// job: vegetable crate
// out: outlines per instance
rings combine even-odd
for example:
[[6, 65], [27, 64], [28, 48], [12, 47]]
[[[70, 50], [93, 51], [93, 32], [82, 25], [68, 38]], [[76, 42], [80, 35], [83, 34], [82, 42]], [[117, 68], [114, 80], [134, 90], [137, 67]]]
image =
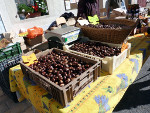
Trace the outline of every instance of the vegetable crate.
[[13, 57], [17, 55], [19, 55], [23, 52], [22, 51], [20, 47], [20, 43], [17, 43], [13, 45], [5, 48], [0, 49], [0, 62], [9, 58]]
[[[120, 54], [118, 56], [108, 57], [103, 58], [87, 54], [75, 51], [70, 49], [71, 46], [74, 46], [72, 45], [67, 46], [69, 45], [67, 45], [63, 46], [63, 50], [79, 55], [84, 57], [99, 61], [102, 61], [102, 69], [110, 73], [111, 74], [114, 72], [117, 67], [119, 67], [119, 65], [127, 58], [125, 57], [129, 57], [131, 48], [131, 44], [129, 42], [128, 44], [128, 48], [126, 49]], [[121, 44], [114, 44], [101, 42], [101, 43], [106, 44], [112, 47], [120, 47], [123, 45]], [[98, 42], [97, 40], [96, 42]]]
[[19, 64], [19, 63], [21, 60], [21, 55], [16, 55], [16, 56], [6, 59], [0, 62], [0, 82], [1, 84], [0, 85], [4, 93], [10, 97], [10, 98], [16, 102], [17, 102], [17, 98], [15, 93], [13, 93], [10, 91], [9, 76], [9, 69], [14, 66], [18, 64]]
[[47, 54], [51, 52], [54, 50], [57, 52], [67, 53], [67, 55], [80, 59], [88, 63], [92, 64], [92, 67], [91, 67], [83, 73], [78, 77], [74, 79], [69, 83], [63, 87], [61, 87], [58, 85], [57, 85], [51, 81], [47, 79], [47, 78], [36, 72], [27, 66], [22, 62], [20, 64], [24, 75], [29, 76], [29, 78], [36, 82], [38, 84], [46, 90], [48, 91], [48, 93], [52, 95], [52, 97], [64, 107], [70, 103], [78, 93], [84, 89], [88, 84], [96, 80], [100, 75], [101, 66], [101, 62], [100, 62], [90, 59], [67, 52], [58, 49], [49, 49], [45, 51], [37, 54], [37, 58], [39, 58], [39, 57]]

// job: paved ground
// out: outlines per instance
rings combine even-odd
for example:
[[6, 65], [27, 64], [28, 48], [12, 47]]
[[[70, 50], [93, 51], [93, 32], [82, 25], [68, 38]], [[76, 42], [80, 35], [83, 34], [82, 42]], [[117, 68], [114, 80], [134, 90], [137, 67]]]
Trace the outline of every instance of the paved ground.
[[27, 100], [25, 100], [20, 103], [15, 103], [9, 98], [7, 98], [9, 97], [5, 95], [1, 89], [0, 90], [0, 113], [38, 113]]
[[[150, 64], [149, 66], [150, 60], [150, 56], [149, 58], [144, 65], [141, 70], [138, 76], [135, 81], [128, 89], [124, 96], [120, 102], [116, 107], [113, 113], [150, 113]], [[15, 103], [4, 94], [0, 88], [0, 113], [38, 113], [37, 111], [33, 112], [33, 108], [35, 110], [30, 103], [26, 100], [20, 103]]]
[[150, 56], [143, 66], [139, 74], [134, 83], [130, 86], [120, 102], [116, 107], [113, 113], [150, 113]]

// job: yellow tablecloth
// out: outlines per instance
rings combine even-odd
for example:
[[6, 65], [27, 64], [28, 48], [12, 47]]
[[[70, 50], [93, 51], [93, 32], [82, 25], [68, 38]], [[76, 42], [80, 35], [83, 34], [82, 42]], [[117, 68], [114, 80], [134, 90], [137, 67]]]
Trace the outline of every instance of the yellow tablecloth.
[[136, 37], [130, 37], [129, 42], [132, 43], [132, 49], [130, 57], [125, 60], [115, 71], [113, 74], [114, 75], [110, 75], [102, 70], [101, 74], [101, 78], [100, 76], [94, 83], [92, 83], [85, 88], [81, 93], [77, 95], [74, 99], [68, 106], [64, 108], [53, 99], [52, 98], [47, 92], [28, 78], [23, 75], [19, 65], [14, 67], [10, 69], [10, 77], [9, 75], [11, 91], [13, 92], [17, 91], [21, 92], [20, 93], [19, 101], [21, 101], [25, 98], [29, 100], [35, 107], [40, 113], [106, 113], [111, 113], [115, 107], [119, 102], [123, 96], [129, 85], [131, 85], [137, 76], [139, 71], [141, 68], [143, 60], [145, 60], [148, 55], [149, 55], [149, 51], [150, 39], [146, 38], [145, 38], [144, 39], [142, 35]]

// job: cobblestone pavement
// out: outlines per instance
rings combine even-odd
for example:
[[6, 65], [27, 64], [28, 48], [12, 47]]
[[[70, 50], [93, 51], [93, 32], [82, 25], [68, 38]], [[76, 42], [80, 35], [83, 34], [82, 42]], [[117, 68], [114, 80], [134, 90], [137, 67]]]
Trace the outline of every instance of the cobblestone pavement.
[[1, 89], [0, 87], [0, 113], [40, 113], [38, 112], [37, 112], [33, 106], [26, 100], [23, 101], [19, 103], [12, 102], [14, 101], [12, 100], [6, 95], [5, 95]]

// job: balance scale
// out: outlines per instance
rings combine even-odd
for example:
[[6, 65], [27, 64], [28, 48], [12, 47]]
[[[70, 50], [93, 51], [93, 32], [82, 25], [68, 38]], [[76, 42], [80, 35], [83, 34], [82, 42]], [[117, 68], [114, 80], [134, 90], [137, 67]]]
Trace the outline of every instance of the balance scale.
[[[66, 26], [68, 27], [56, 29], [51, 31], [47, 31], [47, 34], [46, 32], [45, 37], [48, 41], [49, 42], [53, 42], [53, 44], [51, 43], [49, 43], [49, 47], [51, 45], [50, 49], [51, 48], [53, 48], [53, 46], [57, 48], [60, 48], [55, 46], [59, 44], [63, 45], [61, 46], [66, 45], [77, 40], [80, 32], [80, 28], [71, 26]], [[62, 49], [61, 47], [60, 49]]]

